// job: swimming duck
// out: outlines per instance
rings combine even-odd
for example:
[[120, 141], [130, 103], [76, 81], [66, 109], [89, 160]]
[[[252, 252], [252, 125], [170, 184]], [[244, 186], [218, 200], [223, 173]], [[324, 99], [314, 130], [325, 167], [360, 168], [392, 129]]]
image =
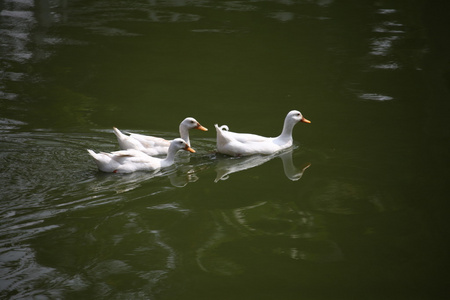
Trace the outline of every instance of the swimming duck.
[[246, 156], [256, 154], [261, 154], [266, 155], [274, 153], [292, 146], [293, 142], [292, 133], [294, 125], [300, 122], [311, 123], [310, 121], [303, 117], [301, 113], [296, 110], [292, 110], [287, 115], [284, 121], [284, 124], [282, 132], [278, 137], [264, 137], [259, 135], [244, 133], [237, 133], [229, 131], [228, 126], [224, 125], [219, 127], [216, 123], [215, 127], [217, 134], [217, 151], [220, 153], [232, 156]]
[[121, 173], [130, 173], [136, 171], [153, 171], [162, 168], [168, 167], [174, 164], [174, 159], [177, 152], [182, 149], [191, 152], [195, 152], [185, 141], [180, 138], [175, 138], [170, 144], [166, 158], [158, 158], [150, 156], [136, 149], [132, 149], [117, 151], [109, 153], [102, 152], [98, 153], [88, 149], [88, 153], [93, 157], [99, 169], [104, 172]]
[[[130, 135], [125, 135], [118, 129], [115, 126], [113, 129], [118, 141], [120, 148], [124, 150], [130, 149], [134, 149], [139, 150], [150, 156], [161, 155], [167, 154], [169, 149], [170, 141], [162, 138], [151, 136], [130, 133]], [[186, 118], [180, 123], [179, 128], [180, 136], [188, 145], [190, 148], [189, 129], [198, 129], [202, 131], [207, 131], [208, 129], [202, 126], [198, 121], [191, 117]]]

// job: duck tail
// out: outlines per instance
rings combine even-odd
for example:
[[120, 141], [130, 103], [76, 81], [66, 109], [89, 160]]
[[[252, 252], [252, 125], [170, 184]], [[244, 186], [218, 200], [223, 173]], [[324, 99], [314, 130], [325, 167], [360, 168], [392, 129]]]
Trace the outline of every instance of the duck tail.
[[120, 130], [115, 127], [113, 127], [113, 131], [114, 133], [117, 137], [118, 138], [123, 138], [125, 136]]
[[216, 124], [215, 123], [216, 130], [218, 129], [222, 131], [229, 131], [229, 127], [227, 125], [223, 125], [219, 126]]
[[93, 151], [94, 150], [88, 149], [87, 150], [87, 151], [89, 154], [90, 155], [95, 159], [97, 159], [98, 154]]
[[228, 126], [224, 125], [223, 125], [219, 127], [218, 124], [213, 125], [215, 126], [217, 134], [217, 141], [220, 143], [225, 143], [230, 141], [230, 138], [224, 133], [228, 131]]

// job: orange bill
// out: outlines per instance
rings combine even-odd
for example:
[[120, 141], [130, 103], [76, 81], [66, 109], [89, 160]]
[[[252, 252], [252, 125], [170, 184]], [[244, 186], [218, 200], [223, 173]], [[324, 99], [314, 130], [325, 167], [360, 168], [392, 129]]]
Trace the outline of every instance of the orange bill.
[[192, 153], [195, 153], [196, 151], [190, 147], [186, 145], [187, 146], [183, 149], [187, 151], [188, 151]]
[[207, 131], [209, 130], [198, 123], [196, 129], [198, 129], [202, 131]]
[[302, 116], [301, 122], [307, 123], [311, 123], [312, 122], [307, 119], [303, 117]]

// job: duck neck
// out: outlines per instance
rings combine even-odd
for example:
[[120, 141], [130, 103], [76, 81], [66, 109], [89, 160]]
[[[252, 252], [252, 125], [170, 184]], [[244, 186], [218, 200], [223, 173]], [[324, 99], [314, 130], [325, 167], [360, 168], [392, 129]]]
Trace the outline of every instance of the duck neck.
[[174, 148], [173, 145], [170, 145], [168, 151], [167, 155], [165, 159], [163, 159], [163, 162], [164, 166], [168, 166], [173, 164], [174, 162], [177, 151], [178, 150]]
[[190, 148], [189, 131], [186, 127], [181, 124], [180, 125], [179, 129], [180, 135], [180, 136], [188, 145]]
[[295, 123], [296, 122], [293, 122], [287, 118], [286, 118], [284, 122], [282, 133], [277, 137], [277, 139], [282, 140], [292, 140], [292, 134]]

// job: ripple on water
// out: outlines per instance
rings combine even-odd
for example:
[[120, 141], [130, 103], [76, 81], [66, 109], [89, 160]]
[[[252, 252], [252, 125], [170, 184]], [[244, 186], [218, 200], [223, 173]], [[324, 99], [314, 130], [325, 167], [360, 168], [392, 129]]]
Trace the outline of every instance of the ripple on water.
[[[146, 282], [149, 290], [162, 279], [176, 265], [176, 253], [160, 236], [159, 231], [152, 228], [144, 228], [140, 215], [133, 216], [124, 210], [116, 210], [135, 201], [147, 201], [151, 197], [168, 192], [198, 180], [197, 174], [207, 169], [215, 161], [210, 159], [213, 151], [212, 140], [199, 140], [197, 144], [197, 156], [192, 157], [183, 153], [177, 156], [178, 166], [165, 169], [159, 172], [138, 172], [130, 174], [106, 174], [99, 172], [87, 153], [85, 148], [90, 148], [100, 151], [110, 151], [117, 150], [116, 141], [110, 130], [99, 130], [86, 133], [68, 132], [64, 133], [45, 130], [24, 131], [25, 124], [3, 119], [2, 123], [9, 128], [0, 137], [0, 186], [0, 216], [3, 222], [0, 223], [0, 260], [6, 266], [1, 268], [0, 275], [3, 280], [0, 284], [4, 292], [0, 297], [13, 295], [17, 298], [38, 297], [61, 298], [63, 289], [75, 291], [85, 290], [88, 285], [99, 291], [103, 288], [94, 284], [91, 279], [103, 276], [113, 276], [116, 272], [129, 273], [126, 257], [105, 261], [105, 267], [110, 263], [114, 265], [114, 269], [103, 269], [93, 261], [87, 261], [85, 265], [98, 267], [85, 269], [82, 274], [60, 274], [53, 268], [54, 262], [60, 260], [67, 264], [67, 257], [56, 257], [52, 250], [39, 251], [44, 239], [50, 239], [43, 244], [51, 248], [53, 243], [65, 254], [63, 239], [55, 239], [53, 235], [66, 236], [68, 240], [76, 239], [76, 231], [80, 221], [87, 222], [100, 211], [110, 211], [102, 222], [94, 221], [97, 225], [87, 234], [92, 235], [92, 246], [88, 237], [85, 245], [73, 251], [88, 251], [84, 247], [98, 247], [96, 240], [100, 231], [111, 232], [111, 226], [123, 225], [123, 231], [116, 236], [112, 236], [110, 241], [113, 245], [128, 248], [128, 242], [143, 237], [149, 239], [148, 250], [135, 249], [129, 255], [141, 255], [143, 259], [149, 259], [148, 252], [152, 252], [162, 264], [147, 272], [129, 275], [134, 279]], [[191, 213], [176, 203], [170, 204], [149, 202], [147, 212], [153, 213], [168, 212], [179, 212], [185, 215]], [[54, 282], [58, 289], [48, 289], [44, 294], [31, 288], [48, 281]], [[54, 254], [44, 264], [38, 256], [45, 256], [47, 252]]]
[[8, 225], [23, 224], [44, 219], [62, 210], [54, 206], [55, 202], [60, 202], [70, 195], [74, 197], [81, 192], [82, 188], [78, 183], [86, 179], [91, 173], [89, 169], [80, 167], [80, 163], [88, 161], [84, 148], [86, 144], [106, 143], [93, 136], [86, 136], [82, 134], [66, 134], [42, 131], [34, 132], [16, 132], [10, 131], [0, 137], [1, 154], [0, 158], [2, 173], [0, 180], [1, 188], [0, 215], [10, 218]]
[[[0, 194], [2, 199], [8, 201], [0, 201], [0, 216], [4, 217], [9, 220], [0, 226], [0, 242], [6, 243], [12, 235], [18, 234], [14, 228], [26, 227], [35, 228], [42, 226], [40, 221], [60, 214], [70, 210], [82, 209], [119, 202], [124, 198], [123, 194], [135, 191], [140, 187], [146, 184], [146, 190], [135, 194], [134, 199], [156, 195], [185, 185], [198, 179], [196, 173], [208, 167], [209, 163], [200, 161], [194, 166], [189, 161], [190, 157], [181, 155], [177, 158], [181, 164], [180, 168], [174, 167], [157, 172], [138, 172], [130, 174], [104, 174], [99, 172], [86, 152], [86, 148], [92, 148], [97, 150], [110, 151], [117, 149], [116, 141], [110, 131], [90, 133], [61, 133], [45, 130], [38, 130], [31, 132], [21, 132], [12, 130], [6, 134], [0, 137], [0, 160], [2, 170], [0, 180], [2, 188]], [[28, 238], [30, 234], [16, 236], [18, 240]], [[205, 147], [210, 141], [201, 141]], [[146, 183], [156, 181], [154, 185]]]

